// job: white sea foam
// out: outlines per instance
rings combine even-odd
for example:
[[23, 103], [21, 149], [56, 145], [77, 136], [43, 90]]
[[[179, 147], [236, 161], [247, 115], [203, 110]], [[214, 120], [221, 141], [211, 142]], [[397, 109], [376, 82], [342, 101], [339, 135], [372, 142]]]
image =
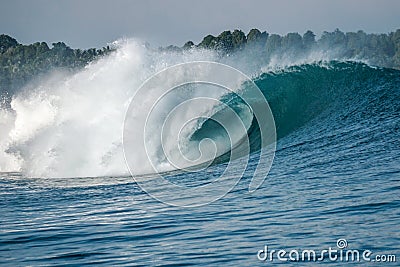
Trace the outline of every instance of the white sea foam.
[[140, 42], [133, 40], [124, 40], [116, 43], [117, 49], [114, 53], [91, 64], [82, 70], [76, 73], [53, 74], [41, 81], [34, 87], [14, 95], [11, 102], [11, 109], [0, 108], [0, 172], [19, 171], [30, 177], [63, 177], [115, 175], [127, 173], [122, 151], [122, 130], [125, 112], [132, 96], [143, 81], [156, 72], [174, 64], [196, 60], [214, 60], [213, 52], [202, 50], [193, 50], [183, 54], [156, 52], [145, 48]]

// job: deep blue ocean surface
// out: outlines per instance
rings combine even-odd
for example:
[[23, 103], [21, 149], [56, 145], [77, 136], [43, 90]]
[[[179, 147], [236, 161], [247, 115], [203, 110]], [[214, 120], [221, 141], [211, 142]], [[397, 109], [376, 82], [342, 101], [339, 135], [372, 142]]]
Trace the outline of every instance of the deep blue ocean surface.
[[[371, 260], [376, 255], [396, 255], [397, 265], [400, 257], [400, 71], [373, 68], [363, 64], [333, 62], [330, 66], [310, 65], [298, 66], [280, 73], [265, 73], [255, 80], [268, 99], [275, 118], [279, 137], [275, 159], [268, 177], [259, 189], [251, 193], [247, 189], [256, 163], [252, 161], [240, 182], [225, 197], [208, 205], [192, 208], [173, 207], [159, 202], [143, 192], [131, 177], [67, 178], [27, 178], [19, 173], [4, 173], [0, 175], [0, 266], [79, 266], [84, 265], [117, 266], [265, 266], [273, 263], [258, 260], [257, 253], [266, 246], [270, 249], [287, 251], [312, 249], [318, 251], [331, 247], [337, 249], [337, 239], [346, 239], [349, 249], [372, 251]], [[172, 176], [189, 183], [208, 178], [189, 173]], [[218, 173], [224, 169], [224, 163], [208, 167], [207, 173]], [[321, 264], [343, 265], [346, 263], [324, 259]], [[353, 265], [366, 265], [371, 264], [362, 260]], [[274, 258], [274, 264], [286, 263]], [[305, 263], [289, 262], [294, 266]], [[251, 156], [256, 159], [257, 151]]]

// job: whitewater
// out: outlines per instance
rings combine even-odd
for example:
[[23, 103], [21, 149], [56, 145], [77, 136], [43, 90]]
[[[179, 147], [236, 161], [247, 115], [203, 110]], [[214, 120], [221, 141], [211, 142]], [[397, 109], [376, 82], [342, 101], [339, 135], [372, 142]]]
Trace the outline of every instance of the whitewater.
[[[0, 146], [0, 172], [21, 171], [29, 177], [77, 177], [126, 174], [127, 170], [123, 157], [121, 140], [125, 113], [129, 102], [143, 81], [156, 72], [174, 64], [201, 59], [214, 60], [214, 54], [209, 51], [195, 51], [181, 55], [148, 51], [141, 43], [131, 40], [127, 40], [114, 44], [119, 48], [113, 54], [90, 64], [82, 70], [74, 74], [66, 73], [54, 73], [44, 79], [13, 96], [11, 103], [11, 108], [2, 108], [0, 112], [1, 119]], [[140, 174], [147, 170], [138, 170]]]

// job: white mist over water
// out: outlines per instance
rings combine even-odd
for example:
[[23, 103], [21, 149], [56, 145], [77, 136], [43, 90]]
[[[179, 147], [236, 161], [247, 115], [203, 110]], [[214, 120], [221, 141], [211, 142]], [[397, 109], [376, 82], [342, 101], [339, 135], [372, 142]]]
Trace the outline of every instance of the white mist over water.
[[139, 86], [154, 73], [174, 64], [198, 60], [212, 60], [216, 57], [211, 51], [195, 50], [182, 54], [157, 52], [148, 50], [139, 42], [132, 40], [125, 40], [117, 43], [118, 49], [113, 53], [89, 65], [75, 74], [65, 74], [59, 73], [51, 75], [39, 83], [36, 87], [19, 93], [13, 96], [10, 109], [0, 109], [0, 172], [20, 171], [31, 177], [75, 177], [117, 175], [128, 173], [123, 156], [122, 145], [122, 131], [125, 113], [130, 100]]

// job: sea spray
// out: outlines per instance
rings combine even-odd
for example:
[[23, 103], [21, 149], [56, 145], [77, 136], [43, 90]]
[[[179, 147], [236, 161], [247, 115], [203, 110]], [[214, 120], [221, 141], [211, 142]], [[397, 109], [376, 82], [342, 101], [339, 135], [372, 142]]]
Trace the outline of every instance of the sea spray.
[[127, 171], [123, 157], [121, 141], [123, 122], [127, 105], [140, 84], [152, 74], [168, 66], [178, 63], [202, 59], [213, 59], [214, 55], [211, 51], [201, 50], [195, 50], [182, 54], [159, 52], [146, 49], [140, 42], [133, 40], [124, 40], [116, 44], [118, 48], [115, 52], [89, 65], [77, 73], [47, 77], [34, 88], [13, 95], [10, 108], [2, 108], [0, 112], [1, 119], [0, 138], [0, 172], [19, 171], [30, 177], [72, 177], [112, 175], [126, 174]]

